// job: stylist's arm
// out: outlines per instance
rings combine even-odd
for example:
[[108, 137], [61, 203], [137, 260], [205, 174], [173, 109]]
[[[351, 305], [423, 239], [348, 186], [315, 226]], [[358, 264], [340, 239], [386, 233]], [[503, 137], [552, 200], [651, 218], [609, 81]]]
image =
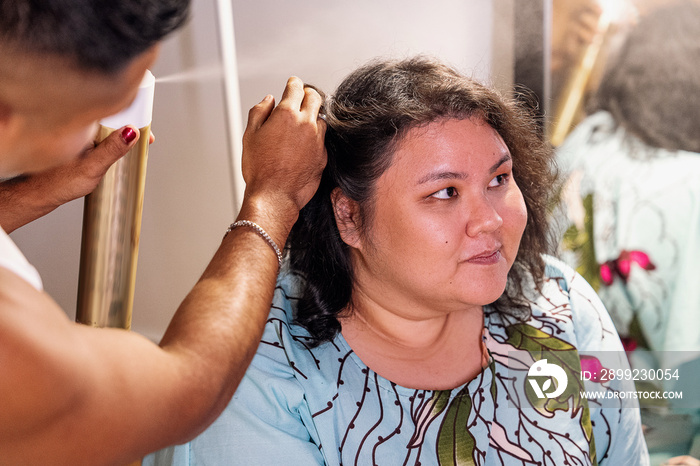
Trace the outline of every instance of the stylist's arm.
[[243, 166], [246, 185], [245, 198], [238, 219], [254, 223], [269, 234], [269, 241], [255, 229], [244, 225], [231, 230], [195, 286], [178, 309], [159, 346], [134, 333], [116, 329], [95, 329], [70, 322], [54, 300], [2, 266], [0, 271], [0, 464], [125, 464], [155, 450], [191, 439], [209, 425], [227, 405], [257, 348], [270, 306], [280, 263], [270, 240], [281, 249], [300, 209], [315, 193], [325, 161], [324, 141], [325, 123], [317, 117], [322, 98], [312, 89], [305, 89], [299, 79], [291, 78], [277, 107], [271, 97], [252, 108], [244, 139]]

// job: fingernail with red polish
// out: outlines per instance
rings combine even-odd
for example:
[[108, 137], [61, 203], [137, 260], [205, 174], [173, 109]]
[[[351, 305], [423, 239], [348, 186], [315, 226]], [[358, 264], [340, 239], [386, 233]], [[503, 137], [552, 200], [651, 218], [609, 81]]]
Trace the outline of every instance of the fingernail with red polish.
[[125, 143], [128, 144], [132, 142], [136, 137], [137, 135], [135, 130], [130, 127], [127, 127], [122, 131], [121, 136]]

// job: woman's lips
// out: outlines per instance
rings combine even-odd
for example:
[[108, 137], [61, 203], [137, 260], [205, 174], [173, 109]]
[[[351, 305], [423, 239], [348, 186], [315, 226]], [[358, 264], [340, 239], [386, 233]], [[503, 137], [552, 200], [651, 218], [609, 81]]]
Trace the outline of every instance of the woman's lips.
[[477, 254], [466, 260], [466, 262], [473, 264], [482, 265], [491, 265], [495, 264], [499, 262], [501, 258], [501, 254], [499, 248], [494, 251], [489, 251]]

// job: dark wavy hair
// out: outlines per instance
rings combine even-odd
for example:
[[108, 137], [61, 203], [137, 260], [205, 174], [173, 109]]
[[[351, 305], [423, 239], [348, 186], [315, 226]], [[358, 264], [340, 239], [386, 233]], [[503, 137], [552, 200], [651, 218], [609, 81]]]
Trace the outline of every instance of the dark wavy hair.
[[650, 146], [672, 150], [683, 150], [700, 152], [700, 132], [698, 125], [700, 118], [700, 109], [696, 97], [700, 89], [700, 74], [697, 67], [700, 62], [700, 5], [694, 1], [675, 1], [670, 4], [658, 7], [641, 17], [640, 21], [630, 30], [620, 50], [610, 59], [602, 78], [599, 90], [589, 110], [603, 109], [611, 113], [618, 124]]
[[147, 50], [184, 23], [189, 14], [190, 0], [0, 0], [0, 45], [12, 47], [21, 53], [57, 55], [70, 60], [79, 68], [91, 71], [98, 71], [106, 74], [119, 72], [134, 58]]
[[290, 268], [304, 278], [295, 321], [308, 329], [316, 345], [332, 339], [342, 329], [336, 315], [351, 303], [354, 278], [349, 246], [342, 241], [335, 221], [331, 192], [337, 187], [360, 206], [360, 229], [372, 214], [372, 199], [376, 181], [390, 165], [395, 146], [410, 129], [444, 119], [482, 118], [500, 134], [512, 154], [514, 176], [524, 196], [528, 218], [518, 255], [509, 274], [506, 290], [495, 304], [498, 310], [522, 318], [530, 315], [524, 287], [541, 284], [544, 271], [543, 253], [550, 251], [547, 216], [549, 194], [554, 178], [552, 149], [540, 138], [533, 117], [513, 101], [504, 99], [495, 91], [430, 58], [417, 57], [400, 61], [374, 61], [356, 70], [345, 79], [325, 106], [327, 129], [325, 142], [328, 153], [328, 162], [317, 193], [303, 209], [289, 236]]

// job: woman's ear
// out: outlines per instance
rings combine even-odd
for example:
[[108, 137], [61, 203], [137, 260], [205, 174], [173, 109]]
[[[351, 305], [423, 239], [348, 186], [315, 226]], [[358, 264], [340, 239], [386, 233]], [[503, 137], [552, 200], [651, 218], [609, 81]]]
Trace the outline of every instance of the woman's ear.
[[331, 193], [331, 197], [336, 223], [342, 240], [351, 247], [359, 249], [361, 247], [360, 236], [360, 215], [358, 203], [344, 194], [340, 188], [336, 187]]

